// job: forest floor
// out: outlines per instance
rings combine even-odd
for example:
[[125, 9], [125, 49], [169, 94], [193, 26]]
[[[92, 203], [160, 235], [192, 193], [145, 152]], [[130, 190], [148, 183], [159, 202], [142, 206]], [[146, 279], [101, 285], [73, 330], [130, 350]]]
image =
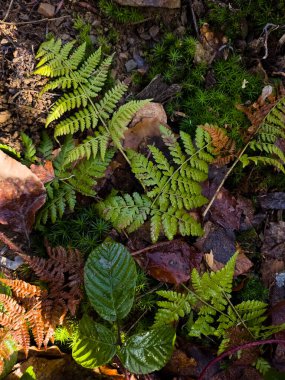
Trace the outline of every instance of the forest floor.
[[[79, 43], [86, 42], [92, 52], [101, 45], [104, 56], [114, 54], [110, 79], [125, 83], [129, 87], [124, 101], [135, 99], [152, 99], [156, 106], [131, 124], [133, 128], [131, 137], [127, 134], [124, 148], [133, 148], [145, 154], [147, 144], [161, 144], [161, 137], [157, 130], [159, 124], [166, 124], [177, 135], [181, 129], [194, 137], [196, 127], [206, 123], [217, 124], [225, 129], [237, 147], [231, 159], [210, 167], [208, 179], [202, 185], [203, 195], [214, 202], [207, 211], [207, 204], [191, 213], [201, 221], [205, 235], [197, 239], [177, 235], [170, 241], [160, 235], [158, 243], [151, 244], [148, 222], [133, 233], [120, 232], [108, 225], [93, 224], [93, 198], [77, 195], [79, 206], [77, 216], [68, 211], [59, 223], [49, 224], [28, 234], [3, 222], [1, 213], [3, 190], [0, 185], [0, 216], [1, 230], [27, 253], [42, 256], [45, 238], [52, 246], [61, 245], [85, 251], [98, 245], [108, 236], [125, 245], [141, 268], [142, 288], [138, 292], [138, 300], [150, 293], [150, 297], [132, 313], [127, 326], [142, 318], [147, 327], [155, 313], [159, 297], [154, 295], [157, 289], [183, 290], [182, 284], [188, 282], [190, 270], [198, 267], [200, 272], [221, 270], [237, 250], [238, 254], [232, 298], [234, 302], [256, 300], [268, 304], [266, 324], [274, 325], [285, 323], [285, 179], [283, 171], [267, 166], [249, 165], [244, 168], [238, 161], [233, 171], [227, 173], [242, 149], [252, 125], [256, 125], [255, 110], [266, 118], [265, 105], [272, 104], [284, 96], [283, 82], [285, 75], [284, 25], [279, 4], [270, 4], [266, 9], [262, 1], [257, 1], [256, 14], [242, 13], [239, 8], [243, 2], [237, 0], [232, 8], [228, 1], [183, 0], [180, 8], [134, 8], [138, 15], [120, 14], [120, 21], [114, 10], [104, 8], [108, 1], [91, 1], [51, 0], [46, 2], [54, 7], [47, 17], [39, 8], [43, 1], [2, 0], [0, 14], [0, 144], [7, 145], [19, 153], [23, 152], [22, 131], [31, 138], [36, 146], [40, 143], [48, 114], [57, 96], [51, 91], [38, 96], [48, 79], [33, 73], [37, 63], [35, 56], [41, 43], [50, 35], [61, 39], [64, 44], [76, 38]], [[218, 337], [189, 338], [186, 333], [186, 318], [179, 322], [174, 353], [168, 363], [159, 371], [146, 375], [134, 375], [124, 372], [117, 360], [95, 371], [81, 368], [72, 358], [70, 347], [55, 340], [55, 345], [45, 351], [32, 346], [27, 359], [21, 351], [17, 362], [7, 380], [17, 379], [26, 368], [33, 366], [38, 380], [110, 378], [114, 379], [185, 380], [198, 379], [206, 365], [217, 356]], [[204, 378], [209, 380], [238, 379], [285, 379], [285, 331], [272, 334], [271, 339], [283, 340], [283, 344], [264, 345], [257, 355], [256, 349], [248, 350], [249, 355], [235, 356], [231, 363], [228, 357], [221, 366], [214, 362]], [[142, 187], [134, 183], [134, 177], [128, 170], [122, 156], [118, 155], [107, 170], [106, 177], [95, 187], [101, 199], [114, 188], [122, 192], [142, 191]], [[16, 271], [6, 268], [2, 259], [2, 271], [7, 277], [24, 279], [36, 283], [32, 274], [20, 268]], [[261, 372], [253, 365], [261, 351], [271, 369]], [[237, 334], [230, 348], [247, 343], [241, 327], [230, 333]], [[1, 249], [2, 258], [15, 259], [15, 251], [5, 249], [5, 243]], [[69, 229], [79, 225], [80, 220], [89, 225], [72, 233]], [[284, 154], [284, 139], [280, 139], [277, 144]], [[216, 16], [217, 10], [230, 15]], [[198, 42], [193, 52], [193, 39]], [[5, 178], [0, 167], [0, 179]], [[154, 84], [148, 85], [156, 77]], [[17, 218], [10, 223], [17, 223]]]

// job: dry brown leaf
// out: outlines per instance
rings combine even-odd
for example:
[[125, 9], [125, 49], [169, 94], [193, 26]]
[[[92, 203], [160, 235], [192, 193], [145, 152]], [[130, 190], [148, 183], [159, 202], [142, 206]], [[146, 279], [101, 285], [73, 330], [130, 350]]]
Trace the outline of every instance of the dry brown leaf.
[[135, 256], [136, 259], [143, 268], [150, 275], [159, 281], [168, 283], [179, 284], [188, 281], [190, 277], [190, 274], [193, 268], [198, 268], [202, 258], [201, 254], [193, 247], [181, 240], [175, 240], [163, 243], [163, 245], [159, 244], [149, 247], [146, 253], [142, 253], [139, 258]]
[[26, 235], [30, 232], [35, 219], [35, 212], [45, 203], [46, 197], [46, 192], [42, 182], [40, 180], [31, 170], [6, 154], [0, 150], [0, 224], [8, 225], [11, 230], [19, 232]]
[[[247, 273], [249, 270], [253, 265], [253, 264], [246, 256], [242, 251], [237, 257], [235, 269], [234, 276], [238, 276]], [[214, 257], [213, 252], [208, 253], [204, 254], [204, 258], [206, 262], [206, 263], [211, 270], [215, 272], [223, 268], [224, 264], [214, 259]]]
[[135, 115], [132, 121], [129, 126], [129, 128], [124, 134], [124, 139], [123, 144], [124, 148], [129, 149], [138, 150], [140, 145], [145, 141], [150, 144], [148, 140], [152, 138], [161, 136], [160, 125], [162, 124], [166, 126], [167, 120], [166, 114], [162, 105], [158, 103], [149, 103], [140, 109]]

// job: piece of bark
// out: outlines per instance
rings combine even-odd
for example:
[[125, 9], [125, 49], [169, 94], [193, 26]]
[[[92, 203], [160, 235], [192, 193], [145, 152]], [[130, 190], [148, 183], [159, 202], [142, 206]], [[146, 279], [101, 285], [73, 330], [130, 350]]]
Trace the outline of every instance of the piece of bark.
[[181, 86], [177, 84], [173, 84], [169, 86], [169, 85], [164, 82], [162, 77], [161, 74], [159, 74], [151, 80], [151, 81], [141, 92], [136, 95], [136, 99], [139, 100], [149, 99], [153, 99], [154, 102], [161, 103], [165, 102], [170, 99], [180, 91], [181, 91]]

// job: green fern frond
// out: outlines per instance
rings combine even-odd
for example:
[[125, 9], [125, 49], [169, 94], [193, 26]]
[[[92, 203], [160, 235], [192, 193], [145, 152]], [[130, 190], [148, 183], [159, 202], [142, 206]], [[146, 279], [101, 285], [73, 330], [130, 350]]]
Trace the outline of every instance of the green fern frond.
[[149, 103], [149, 100], [144, 100], [138, 101], [134, 100], [127, 103], [120, 107], [114, 114], [112, 118], [108, 123], [108, 127], [112, 140], [116, 147], [121, 148], [121, 140], [123, 137], [124, 133], [127, 129], [127, 125], [129, 124], [133, 117], [136, 112], [146, 104]]
[[103, 161], [106, 154], [108, 143], [110, 139], [110, 135], [107, 131], [103, 129], [100, 133], [95, 132], [94, 136], [89, 136], [84, 140], [82, 144], [80, 144], [71, 151], [68, 156], [66, 163], [70, 163], [77, 160], [85, 158], [89, 160], [91, 156], [94, 158], [97, 156], [98, 151], [100, 152], [100, 156]]
[[254, 364], [255, 368], [263, 375], [265, 375], [271, 368], [271, 366], [269, 362], [263, 358], [261, 357], [259, 357]]
[[52, 158], [53, 144], [52, 140], [51, 140], [46, 131], [43, 131], [41, 140], [40, 144], [37, 149], [37, 150], [41, 157], [45, 160], [49, 160]]
[[24, 150], [24, 158], [28, 163], [35, 162], [36, 160], [36, 148], [31, 138], [23, 132], [21, 132], [21, 139], [23, 144]]
[[8, 145], [4, 144], [1, 144], [0, 142], [0, 150], [4, 151], [6, 153], [11, 154], [11, 155], [16, 157], [19, 158], [21, 157], [20, 153], [18, 152], [13, 148]]
[[249, 145], [250, 149], [259, 153], [259, 156], [252, 156], [248, 153], [240, 158], [244, 166], [248, 165], [250, 161], [254, 162], [256, 165], [259, 164], [271, 165], [275, 167], [279, 170], [285, 173], [284, 165], [285, 163], [285, 156], [282, 150], [278, 145], [277, 142], [279, 138], [285, 138], [285, 97], [282, 97], [277, 103], [269, 112], [266, 116]]
[[97, 180], [103, 177], [108, 166], [114, 154], [114, 150], [109, 150], [107, 151], [105, 159], [103, 160], [99, 158], [94, 158], [87, 161], [85, 159], [75, 166], [75, 167], [72, 171], [72, 176], [68, 179], [68, 183], [77, 191], [87, 196], [95, 196], [96, 193], [93, 189], [97, 182]]
[[130, 233], [140, 227], [139, 226], [143, 224], [147, 218], [150, 211], [151, 202], [147, 196], [141, 195], [137, 193], [133, 193], [132, 195], [126, 194], [122, 196], [111, 196], [103, 201], [98, 203], [96, 207], [100, 215], [106, 220], [111, 222], [116, 229], [121, 230], [126, 228]]
[[53, 224], [58, 219], [62, 218], [65, 211], [66, 207], [68, 207], [70, 211], [73, 211], [76, 203], [76, 196], [75, 192], [71, 186], [62, 183], [58, 189], [51, 189], [51, 185], [49, 185], [49, 190], [47, 189], [49, 195], [48, 199], [43, 207], [39, 212], [37, 216], [37, 228], [41, 224], [46, 224], [49, 218]]
[[155, 319], [153, 327], [155, 328], [178, 321], [180, 317], [184, 317], [186, 315], [190, 313], [192, 307], [196, 302], [196, 297], [189, 293], [187, 294], [179, 293], [172, 291], [158, 291], [157, 294], [162, 297], [168, 301], [158, 301], [157, 304], [160, 307], [155, 315]]

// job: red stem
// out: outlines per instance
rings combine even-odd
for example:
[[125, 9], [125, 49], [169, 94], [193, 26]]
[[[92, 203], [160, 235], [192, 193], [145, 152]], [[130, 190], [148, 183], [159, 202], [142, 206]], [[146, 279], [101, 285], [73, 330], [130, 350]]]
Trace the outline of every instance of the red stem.
[[235, 347], [229, 350], [224, 352], [212, 360], [205, 366], [200, 375], [198, 379], [199, 380], [203, 380], [209, 368], [220, 361], [224, 358], [233, 354], [237, 352], [238, 351], [261, 345], [275, 343], [280, 344], [284, 344], [285, 346], [285, 340], [279, 339], [268, 339], [266, 340], [251, 342]]

